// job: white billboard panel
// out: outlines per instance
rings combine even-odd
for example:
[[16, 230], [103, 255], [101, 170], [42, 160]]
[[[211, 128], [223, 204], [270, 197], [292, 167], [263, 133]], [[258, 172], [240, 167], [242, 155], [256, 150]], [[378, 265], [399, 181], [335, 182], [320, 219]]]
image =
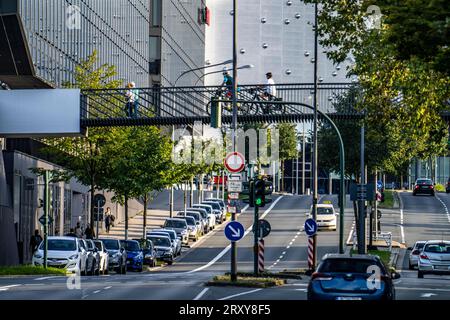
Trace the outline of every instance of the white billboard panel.
[[58, 136], [73, 136], [80, 135], [82, 131], [80, 127], [80, 89], [28, 89], [26, 90], [0, 90], [0, 137], [35, 137]]

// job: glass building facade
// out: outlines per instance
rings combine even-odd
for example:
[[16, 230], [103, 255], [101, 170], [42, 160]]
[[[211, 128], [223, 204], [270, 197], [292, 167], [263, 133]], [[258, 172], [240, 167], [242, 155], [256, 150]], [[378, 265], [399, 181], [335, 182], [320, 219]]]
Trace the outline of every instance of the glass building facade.
[[149, 38], [150, 6], [149, 1], [133, 0], [116, 0], [112, 1], [96, 0], [18, 0], [18, 9], [25, 31], [30, 52], [37, 76], [49, 82], [59, 86], [66, 82], [73, 82], [74, 72], [76, 66], [96, 50], [98, 54], [99, 65], [105, 63], [116, 66], [118, 73], [116, 78], [125, 82], [134, 81], [137, 86], [145, 87], [149, 86]]

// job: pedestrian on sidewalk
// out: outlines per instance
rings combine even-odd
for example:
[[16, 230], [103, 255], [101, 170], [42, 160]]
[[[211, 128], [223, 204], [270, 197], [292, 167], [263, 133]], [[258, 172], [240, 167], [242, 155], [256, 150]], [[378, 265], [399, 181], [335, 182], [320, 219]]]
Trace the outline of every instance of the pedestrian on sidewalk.
[[75, 233], [77, 238], [82, 238], [83, 234], [83, 232], [80, 225], [80, 221], [79, 223], [78, 221], [75, 229]]
[[110, 207], [107, 207], [106, 211], [106, 215], [109, 215], [109, 219], [110, 227], [114, 227], [115, 216], [113, 214]]
[[105, 219], [105, 228], [107, 233], [109, 233], [110, 229], [110, 221], [111, 215], [107, 213]]
[[93, 240], [95, 236], [95, 232], [94, 231], [91, 227], [90, 224], [87, 224], [87, 226], [85, 232], [86, 239], [90, 239]]
[[33, 255], [38, 248], [38, 247], [42, 241], [43, 240], [39, 233], [39, 230], [36, 229], [34, 235], [31, 237], [30, 242], [30, 247]]

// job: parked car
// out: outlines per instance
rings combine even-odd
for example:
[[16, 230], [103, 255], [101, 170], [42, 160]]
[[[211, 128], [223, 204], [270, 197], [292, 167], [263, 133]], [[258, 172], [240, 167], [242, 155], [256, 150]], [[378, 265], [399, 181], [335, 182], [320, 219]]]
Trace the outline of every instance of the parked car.
[[195, 208], [199, 208], [203, 209], [207, 211], [208, 218], [208, 222], [209, 230], [213, 230], [215, 227], [216, 222], [215, 215], [213, 209], [211, 205], [203, 204], [194, 204], [193, 207]]
[[[337, 212], [336, 213], [332, 204], [317, 204], [317, 223], [318, 229], [330, 229], [335, 231], [337, 227], [337, 217], [338, 213]], [[312, 205], [309, 213], [308, 216], [311, 217], [312, 215], [313, 207]]]
[[204, 232], [204, 228], [203, 221], [201, 214], [199, 212], [187, 211], [186, 212], [182, 211], [177, 213], [177, 216], [189, 216], [194, 218], [197, 228], [200, 234], [200, 236], [203, 236]]
[[[308, 285], [307, 294], [308, 300], [391, 300], [395, 299], [395, 288], [392, 280], [400, 278], [400, 274], [396, 273], [390, 273], [378, 256], [370, 255], [327, 254], [323, 258], [316, 270], [312, 275]], [[381, 276], [375, 281], [367, 279], [373, 275], [373, 270], [379, 270]]]
[[177, 256], [181, 254], [182, 247], [182, 243], [180, 238], [178, 237], [176, 232], [172, 229], [154, 229], [149, 232], [147, 232], [147, 235], [152, 234], [160, 234], [169, 236], [175, 256]]
[[187, 208], [187, 211], [192, 212], [197, 212], [201, 215], [202, 219], [202, 223], [204, 228], [203, 231], [204, 234], [207, 234], [209, 231], [209, 218], [207, 211], [203, 208]]
[[186, 220], [188, 227], [188, 237], [194, 241], [196, 241], [199, 239], [201, 230], [198, 227], [194, 218], [190, 216], [178, 216], [181, 218], [185, 220]]
[[155, 249], [152, 241], [147, 239], [140, 239], [140, 244], [143, 249], [144, 260], [144, 264], [148, 265], [151, 267], [155, 267], [156, 265], [156, 249]]
[[419, 256], [418, 265], [418, 278], [423, 278], [425, 274], [429, 274], [446, 275], [450, 274], [450, 241], [436, 240], [431, 240], [426, 242], [422, 251]]
[[109, 255], [109, 271], [113, 270], [120, 274], [126, 274], [127, 268], [127, 253], [124, 247], [120, 243], [119, 239], [98, 239], [102, 241]]
[[85, 241], [88, 250], [92, 257], [92, 259], [90, 259], [90, 269], [88, 266], [88, 274], [91, 275], [99, 275], [100, 273], [100, 259], [101, 261], [100, 254], [97, 248], [94, 243], [93, 240], [87, 239], [83, 241]]
[[[51, 267], [63, 269], [64, 268], [70, 273], [82, 274], [82, 275], [86, 274], [87, 251], [81, 247], [81, 242], [79, 239], [72, 237], [63, 237], [49, 236], [48, 238], [47, 265]], [[42, 241], [32, 258], [32, 266], [44, 266], [44, 242]]]
[[428, 194], [432, 196], [436, 195], [435, 194], [434, 184], [432, 180], [430, 179], [417, 179], [414, 186], [413, 192], [413, 196], [415, 196], [418, 194]]
[[103, 274], [108, 274], [109, 268], [109, 256], [107, 251], [102, 241], [98, 240], [94, 240], [94, 243], [98, 250], [100, 257], [100, 272]]
[[160, 235], [150, 235], [146, 238], [149, 240], [153, 242], [156, 252], [156, 258], [162, 261], [166, 261], [169, 265], [172, 265], [175, 257], [172, 247], [170, 239], [168, 236]]
[[417, 241], [414, 245], [413, 247], [407, 249], [411, 251], [409, 255], [409, 270], [413, 270], [414, 268], [418, 266], [418, 262], [420, 253], [421, 253], [426, 242], [427, 241]]
[[143, 268], [144, 260], [143, 251], [140, 246], [138, 241], [134, 240], [120, 240], [121, 244], [125, 249], [127, 253], [127, 269], [135, 270], [139, 272], [143, 272]]
[[170, 229], [174, 230], [177, 234], [178, 238], [179, 236], [183, 245], [188, 245], [188, 230], [187, 223], [185, 220], [176, 218], [168, 218], [170, 219], [166, 219], [164, 224], [162, 227], [165, 229]]
[[211, 205], [213, 209], [215, 216], [216, 223], [222, 224], [221, 223], [225, 220], [226, 216], [226, 213], [219, 203], [218, 203], [214, 201], [205, 201], [201, 203], [204, 204]]
[[227, 210], [227, 205], [224, 200], [216, 198], [211, 198], [204, 201], [213, 201], [218, 203], [221, 207], [224, 213], [224, 218], [223, 222], [224, 221], [226, 220]]

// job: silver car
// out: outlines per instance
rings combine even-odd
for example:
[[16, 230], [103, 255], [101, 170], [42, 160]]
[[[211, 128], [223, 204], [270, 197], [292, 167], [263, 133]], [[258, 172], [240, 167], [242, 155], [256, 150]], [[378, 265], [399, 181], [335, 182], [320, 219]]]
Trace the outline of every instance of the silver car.
[[167, 219], [166, 219], [162, 228], [174, 230], [179, 238], [181, 239], [181, 243], [184, 245], [188, 245], [189, 241], [188, 234], [188, 229], [187, 222], [183, 219], [173, 218], [169, 218]]
[[164, 235], [168, 236], [171, 240], [171, 243], [173, 251], [175, 256], [179, 256], [181, 254], [182, 246], [181, 240], [177, 237], [177, 233], [174, 230], [170, 229], [154, 229], [148, 232], [147, 231], [147, 236], [152, 235]]
[[418, 266], [418, 278], [423, 278], [425, 274], [439, 274], [437, 275], [446, 274], [450, 274], [450, 241], [436, 240], [430, 240], [425, 243], [424, 248], [419, 257]]
[[418, 262], [420, 253], [421, 253], [426, 242], [427, 241], [417, 241], [413, 247], [407, 249], [411, 250], [409, 257], [409, 270], [412, 270], [418, 266]]

